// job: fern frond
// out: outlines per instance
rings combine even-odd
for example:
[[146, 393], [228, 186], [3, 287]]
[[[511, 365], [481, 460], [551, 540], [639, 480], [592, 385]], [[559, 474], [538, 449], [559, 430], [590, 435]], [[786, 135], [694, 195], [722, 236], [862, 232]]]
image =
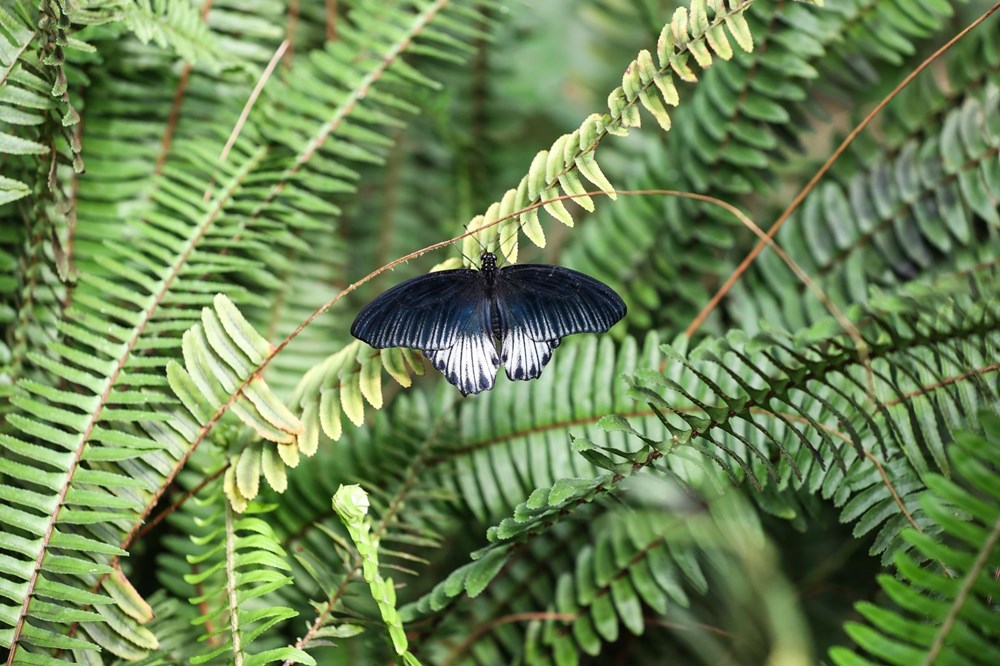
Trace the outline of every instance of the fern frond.
[[305, 429], [304, 436], [310, 450], [315, 451], [321, 431], [333, 441], [339, 440], [343, 432], [342, 415], [346, 415], [350, 421], [359, 427], [364, 423], [365, 402], [377, 410], [383, 408], [382, 381], [383, 370], [405, 389], [412, 384], [411, 372], [418, 375], [423, 374], [423, 364], [416, 356], [414, 351], [400, 348], [372, 349], [356, 339], [307, 372], [301, 380], [292, 397], [292, 407], [300, 410]]
[[677, 516], [665, 511], [641, 510], [631, 511], [619, 510], [607, 514], [597, 526], [605, 528], [595, 532], [595, 539], [575, 554], [575, 563], [558, 577], [553, 596], [553, 610], [561, 615], [574, 617], [569, 621], [544, 622], [542, 631], [536, 632], [527, 649], [555, 655], [598, 656], [604, 643], [614, 643], [623, 629], [637, 636], [644, 634], [647, 611], [663, 617], [671, 604], [689, 606], [687, 587], [704, 593], [708, 584], [697, 551], [690, 547], [690, 529], [698, 519], [691, 515]]
[[258, 493], [261, 474], [278, 491], [287, 487], [286, 466], [298, 465], [300, 452], [311, 455], [316, 449], [303, 450], [300, 438], [303, 433], [303, 425], [274, 394], [257, 372], [265, 357], [272, 353], [273, 347], [257, 333], [232, 302], [222, 294], [216, 294], [213, 308], [202, 309], [202, 321], [184, 333], [182, 345], [184, 365], [171, 360], [166, 367], [166, 376], [174, 393], [203, 429], [211, 427], [221, 406], [235, 396], [230, 410], [259, 437], [276, 445], [249, 444], [235, 456], [226, 475], [225, 490], [234, 508], [241, 513]]
[[241, 516], [237, 515], [224, 495], [220, 484], [215, 483], [202, 501], [212, 504], [212, 514], [205, 523], [208, 532], [193, 539], [196, 545], [209, 547], [203, 552], [187, 557], [190, 564], [199, 566], [199, 571], [185, 576], [186, 583], [200, 585], [205, 592], [189, 601], [195, 605], [203, 605], [203, 613], [193, 621], [207, 626], [204, 638], [209, 647], [190, 659], [191, 664], [219, 663], [262, 664], [288, 660], [293, 663], [316, 664], [315, 660], [304, 652], [288, 647], [251, 652], [254, 642], [274, 626], [297, 615], [293, 610], [264, 603], [263, 596], [291, 583], [290, 567], [270, 525], [259, 516], [271, 509], [251, 502]]
[[202, 17], [199, 3], [184, 1], [158, 0], [136, 0], [121, 4], [121, 15], [124, 26], [136, 35], [143, 43], [154, 42], [162, 48], [169, 48], [182, 58], [191, 63], [210, 63], [216, 65], [226, 57]]
[[[99, 367], [74, 350], [62, 351], [69, 362], [93, 370], [93, 376], [63, 363], [49, 363], [45, 368], [80, 385], [88, 393], [75, 452], [78, 461], [89, 450], [117, 461], [132, 454], [115, 450], [102, 453], [88, 441], [98, 420], [113, 415], [105, 406], [117, 400], [116, 383], [121, 382], [123, 398], [135, 402], [134, 386], [144, 388], [157, 399], [168, 400], [163, 370], [180, 345], [176, 333], [198, 317], [197, 308], [211, 304], [214, 287], [205, 277], [239, 269], [253, 284], [267, 280], [259, 264], [228, 254], [233, 249], [250, 254], [267, 255], [268, 243], [281, 242], [309, 247], [293, 236], [281, 232], [288, 227], [311, 228], [317, 197], [289, 185], [292, 176], [305, 177], [304, 166], [317, 156], [324, 142], [354, 113], [365, 113], [358, 99], [379, 99], [372, 87], [378, 76], [365, 77], [330, 121], [308, 123], [317, 133], [302, 151], [289, 159], [278, 159], [251, 125], [224, 159], [202, 141], [184, 141], [175, 163], [163, 170], [163, 180], [151, 196], [154, 205], [144, 213], [142, 250], [133, 251], [126, 245], [100, 260], [104, 270], [120, 279], [117, 284], [100, 274], [91, 275], [74, 294], [75, 312], [69, 316], [65, 332], [83, 347], [113, 358]], [[129, 505], [135, 513], [122, 517], [126, 524], [147, 514], [186, 460], [192, 446], [206, 436], [209, 423], [201, 427], [186, 415], [122, 409], [115, 414], [120, 422], [141, 423], [150, 436], [137, 435], [130, 427], [109, 430], [108, 441], [142, 447], [150, 457], [130, 468], [132, 474], [159, 484]], [[297, 222], [282, 209], [274, 220], [259, 215], [279, 197], [293, 195], [296, 202], [308, 204], [308, 217], [299, 206]], [[25, 615], [31, 615], [31, 589], [27, 589], [26, 600], [9, 638], [17, 651]], [[57, 431], [26, 418], [22, 427], [26, 435], [39, 438], [58, 437]], [[229, 468], [229, 489], [240, 488], [235, 476], [251, 479], [259, 469], [251, 464]], [[354, 159], [364, 158], [365, 153], [351, 150], [355, 137], [370, 140], [364, 132], [355, 131], [335, 148]], [[414, 34], [402, 31], [388, 40], [395, 59], [410, 44]], [[376, 57], [362, 63], [381, 73], [396, 60]], [[226, 293], [247, 301], [255, 299], [250, 289], [228, 286]], [[418, 15], [410, 28], [420, 32], [433, 12]], [[80, 594], [71, 601], [82, 606], [104, 598]], [[113, 317], [121, 326], [110, 329], [115, 341], [107, 341], [106, 318]], [[78, 466], [64, 465], [66, 490]], [[111, 637], [103, 646], [112, 651], [126, 645]], [[316, 159], [326, 169], [343, 170], [327, 160]], [[45, 538], [37, 543], [39, 554], [52, 544]], [[60, 509], [50, 512], [52, 526], [59, 520]], [[135, 533], [135, 527], [121, 538], [127, 545]], [[284, 136], [298, 145], [300, 137], [294, 132]], [[150, 356], [133, 356], [133, 350], [150, 350]], [[144, 638], [129, 641], [138, 645], [150, 642]], [[119, 557], [123, 552], [116, 548], [110, 554]], [[289, 121], [289, 126], [300, 127], [301, 123]], [[309, 114], [314, 106], [303, 105]]]
[[[12, 621], [13, 630], [6, 636], [14, 652], [22, 648], [21, 638], [34, 645], [61, 648], [80, 646], [51, 640], [48, 632], [23, 634], [33, 612], [34, 594], [46, 570], [46, 554], [53, 549], [73, 549], [77, 543], [104, 543], [83, 534], [101, 527], [84, 518], [89, 511], [103, 511], [106, 518], [133, 524], [162, 490], [147, 485], [150, 476], [136, 473], [129, 460], [159, 450], [169, 461], [156, 461], [160, 470], [186, 458], [186, 446], [177, 447], [175, 438], [190, 431], [189, 421], [181, 418], [167, 424], [168, 414], [156, 412], [157, 405], [169, 404], [164, 375], [153, 373], [167, 364], [163, 356], [134, 357], [132, 351], [163, 348], [145, 341], [146, 335], [174, 331], [184, 305], [204, 303], [211, 297], [200, 290], [197, 277], [180, 277], [183, 270], [210, 271], [212, 264], [200, 264], [195, 248], [210, 232], [210, 227], [246, 174], [236, 171], [232, 178], [220, 184], [216, 199], [199, 202], [200, 225], [180, 229], [171, 217], [151, 217], [149, 254], [127, 250], [107, 254], [101, 262], [116, 281], [95, 274], [85, 277], [74, 293], [74, 306], [59, 329], [68, 343], [50, 345], [57, 358], [34, 357], [36, 364], [72, 385], [76, 392], [24, 380], [18, 385], [23, 394], [12, 401], [22, 413], [8, 415], [7, 422], [22, 434], [3, 436], [4, 448], [25, 464], [15, 463], [4, 487], [12, 491], [16, 484], [44, 488], [47, 495], [24, 495], [24, 502], [44, 516], [28, 528], [37, 538], [23, 555], [34, 560], [24, 581], [24, 602]], [[125, 631], [123, 639], [106, 636], [101, 628], [84, 627], [111, 652], [156, 642], [133, 620], [145, 620], [123, 604], [114, 606], [133, 621], [113, 622], [114, 631]], [[83, 576], [74, 580], [75, 594], [66, 593], [68, 603], [82, 605], [106, 603], [106, 597], [85, 590], [108, 581], [105, 571], [96, 576]], [[96, 552], [105, 560], [125, 554], [119, 547], [105, 546]], [[141, 423], [161, 433], [154, 439], [139, 433], [135, 426]], [[164, 254], [173, 262], [160, 269]], [[180, 284], [183, 294], [170, 291]], [[63, 534], [74, 537], [63, 545]]]
[[[337, 235], [323, 232], [307, 234], [314, 252], [310, 261], [297, 261], [298, 249], [288, 248], [284, 264], [275, 266], [274, 273], [280, 284], [270, 295], [270, 302], [264, 311], [258, 312], [251, 306], [247, 313], [256, 321], [260, 321], [262, 334], [269, 340], [287, 339], [315, 310], [318, 303], [328, 302], [337, 296], [344, 273], [346, 249]], [[330, 350], [349, 343], [349, 333], [337, 317], [322, 317], [300, 332], [268, 366], [265, 372], [265, 378], [279, 396], [290, 404], [296, 388], [306, 374], [324, 362], [330, 355]]]
[[437, 85], [402, 59], [412, 49], [423, 46], [422, 55], [445, 58], [462, 39], [445, 39], [452, 31], [467, 40], [471, 33], [463, 28], [480, 17], [477, 1], [459, 2], [412, 0], [404, 3], [392, 24], [380, 24], [378, 5], [361, 4], [353, 8], [338, 40], [327, 44], [326, 48], [313, 54], [310, 62], [290, 71], [287, 82], [265, 91], [270, 101], [260, 115], [261, 131], [274, 144], [277, 161], [269, 166], [256, 204], [243, 213], [247, 225], [264, 216], [284, 226], [322, 229], [313, 221], [319, 213], [335, 219], [341, 210], [328, 199], [331, 194], [353, 192], [357, 175], [354, 164], [382, 164], [382, 155], [390, 142], [382, 136], [385, 130], [400, 126], [399, 113], [417, 110], [400, 94], [415, 88]]
[[[540, 626], [527, 632], [525, 653], [534, 664], [546, 660], [573, 662], [600, 655], [603, 649], [619, 640], [625, 632], [642, 637], [662, 618], [674, 619], [697, 614], [691, 599], [704, 596], [709, 588], [735, 616], [750, 609], [759, 614], [755, 622], [744, 622], [734, 635], [744, 639], [751, 631], [755, 641], [742, 648], [747, 662], [755, 662], [756, 644], [785, 644], [790, 653], [808, 651], [806, 638], [792, 635], [794, 616], [786, 611], [776, 614], [774, 606], [788, 604], [791, 590], [768, 558], [769, 545], [750, 505], [736, 494], [717, 496], [707, 492], [703, 506], [644, 506], [634, 497], [630, 503], [641, 505], [610, 511], [601, 518], [591, 543], [574, 553], [575, 562], [559, 575], [547, 607], [556, 614], [539, 622]], [[670, 493], [669, 483], [649, 483], [653, 493]]]
[[[509, 190], [483, 214], [472, 219], [467, 226], [468, 231], [484, 230], [465, 239], [463, 253], [466, 257], [478, 256], [479, 248], [498, 249], [512, 263], [517, 261], [519, 231], [540, 248], [545, 246], [545, 235], [538, 218], [539, 204], [553, 219], [573, 227], [573, 217], [559, 198], [564, 193], [585, 210], [592, 212], [596, 207], [584, 188], [582, 177], [615, 200], [615, 190], [598, 165], [594, 154], [601, 141], [609, 135], [626, 136], [632, 128], [641, 126], [640, 105], [650, 112], [666, 132], [672, 123], [665, 106], [678, 106], [679, 100], [674, 77], [691, 83], [698, 78], [688, 62], [692, 57], [700, 68], [707, 69], [712, 65], [712, 52], [727, 60], [733, 54], [726, 30], [743, 50], [752, 50], [753, 43], [743, 14], [753, 0], [742, 0], [728, 5], [717, 0], [695, 0], [690, 18], [686, 7], [677, 9], [671, 22], [663, 27], [657, 45], [655, 63], [651, 53], [643, 49], [625, 71], [621, 86], [612, 91], [608, 98], [609, 113], [590, 115], [575, 132], [559, 137], [549, 149], [538, 152], [517, 188]], [[526, 211], [509, 218], [517, 210]], [[708, 20], [709, 8], [714, 16]]]
[[[650, 334], [640, 348], [635, 340], [628, 338], [617, 344], [609, 338], [589, 336], [567, 340], [541, 377], [527, 384], [499, 378], [494, 389], [472, 401], [463, 401], [460, 408], [461, 437], [453, 446], [439, 450], [436, 461], [442, 480], [460, 497], [480, 522], [488, 524], [508, 514], [536, 488], [548, 487], [561, 478], [589, 479], [601, 470], [569, 448], [570, 441], [585, 431], [590, 439], [604, 446], [621, 449], [635, 449], [625, 432], [607, 432], [594, 427], [604, 415], [616, 412], [630, 414], [634, 405], [619, 377], [623, 374], [630, 374], [643, 367], [656, 366], [660, 361], [658, 336]], [[653, 415], [635, 418], [635, 428], [642, 433], [657, 431], [658, 423]], [[555, 409], [543, 408], [549, 404], [558, 405]]]
[[901, 534], [914, 550], [897, 554], [894, 561], [900, 577], [884, 574], [879, 577], [880, 586], [893, 603], [892, 608], [866, 601], [856, 607], [867, 623], [851, 622], [844, 628], [863, 653], [859, 654], [839, 646], [830, 651], [830, 657], [837, 665], [883, 664], [944, 663], [989, 664], [1000, 658], [996, 640], [1000, 633], [1000, 623], [990, 608], [1000, 590], [993, 572], [1000, 566], [1000, 504], [996, 463], [1000, 454], [1000, 422], [994, 413], [983, 411], [978, 418], [986, 433], [957, 432], [948, 453], [952, 461], [951, 477], [931, 473], [926, 479], [927, 490], [920, 499], [921, 508], [934, 522], [945, 543], [910, 528]]
[[[82, 163], [79, 159], [79, 146], [72, 129], [79, 121], [79, 115], [69, 100], [65, 62], [66, 50], [88, 48], [81, 42], [69, 39], [68, 35], [77, 17], [61, 4], [47, 1], [34, 5], [18, 0], [0, 9], [0, 156], [4, 162], [5, 177], [0, 182], [0, 206], [28, 195], [34, 190], [40, 198], [49, 189], [55, 189], [58, 185], [54, 167], [61, 152], [66, 151], [77, 170], [82, 170]], [[54, 152], [51, 171], [32, 159], [23, 162], [23, 168], [9, 168], [10, 163], [18, 164], [17, 156], [36, 156], [40, 160]], [[63, 143], [56, 147], [57, 138]]]
[[[424, 653], [447, 654], [439, 660], [455, 663], [476, 662], [575, 663], [601, 654], [612, 642], [619, 647], [623, 634], [646, 635], [658, 623], [685, 618], [683, 623], [694, 629], [697, 601], [713, 585], [713, 598], [724, 597], [734, 616], [742, 616], [752, 607], [760, 616], [738, 628], [741, 638], [754, 636], [751, 647], [785, 643], [796, 651], [808, 651], [805, 641], [787, 638], [788, 606], [792, 590], [773, 567], [764, 535], [751, 506], [736, 493], [698, 492], [691, 487], [677, 488], [675, 482], [648, 476], [627, 488], [618, 499], [621, 503], [580, 507], [555, 529], [539, 530], [533, 538], [505, 556], [503, 547], [485, 550], [474, 563], [462, 567], [418, 601], [401, 610], [407, 622], [430, 616], [433, 626], [451, 627], [455, 635], [437, 633], [427, 642], [418, 634], [413, 643]], [[520, 620], [514, 623], [496, 622], [496, 618]]]
[[[934, 470], [949, 471], [939, 431], [966, 421], [978, 407], [998, 401], [996, 387], [981, 376], [996, 370], [992, 360], [1000, 331], [1000, 309], [995, 299], [982, 299], [980, 295], [995, 290], [995, 274], [938, 282], [933, 291], [917, 285], [898, 294], [874, 299], [872, 306], [858, 309], [862, 337], [871, 347], [871, 377], [841, 334], [819, 325], [794, 337], [773, 333], [748, 341], [736, 336], [704, 344], [690, 353], [663, 348], [671, 356], [666, 373], [642, 373], [633, 378], [634, 395], [661, 416], [670, 438], [658, 447], [693, 446], [710, 457], [725, 458], [727, 473], [762, 487], [769, 479], [779, 487], [804, 488], [845, 504], [843, 519], [858, 519], [858, 533], [881, 528], [874, 550], [890, 558], [900, 546], [897, 534], [916, 510], [914, 500], [925, 474]], [[866, 381], [873, 380], [876, 404], [869, 404]]]
[[[856, 67], [874, 74], [871, 34], [882, 35], [883, 9], [868, 12], [861, 4], [820, 11], [797, 2], [780, 5], [756, 3], [745, 12], [760, 49], [708, 70], [691, 93], [691, 100], [678, 108], [676, 122], [686, 130], [665, 135], [662, 143], [654, 145], [627, 185], [631, 189], [670, 189], [701, 192], [735, 203], [744, 198], [744, 208], [754, 214], [762, 199], [785, 174], [789, 152], [802, 152], [818, 94], [857, 95], [860, 87], [867, 91], [871, 82], [854, 75], [842, 79], [830, 70], [849, 69], [830, 53], [835, 50]], [[579, 240], [564, 253], [565, 264], [610, 283], [622, 292], [629, 308], [631, 330], [675, 331], [689, 322], [709, 298], [712, 289], [733, 267], [724, 257], [731, 251], [743, 256], [749, 232], [742, 231], [733, 218], [719, 208], [677, 198], [653, 201], [633, 196], [597, 212], [597, 217], [580, 230]], [[914, 6], [902, 0], [885, 3], [892, 15], [917, 11], [919, 18], [914, 38], [929, 26], [939, 27], [951, 10], [933, 3]], [[929, 106], [923, 102], [908, 106], [915, 111]], [[976, 61], [972, 71], [989, 69]], [[910, 42], [893, 47], [911, 50]], [[914, 126], [937, 127], [936, 121]], [[812, 169], [808, 161], [797, 173]], [[821, 117], [813, 124], [827, 124]], [[779, 86], [775, 72], [781, 72]]]
[[[893, 158], [879, 157], [878, 163], [850, 178], [844, 185], [827, 182], [806, 199], [800, 214], [793, 216], [779, 232], [776, 240], [812, 276], [818, 278], [834, 303], [864, 303], [872, 286], [888, 288], [915, 275], [988, 260], [997, 256], [993, 230], [1000, 222], [1000, 183], [992, 176], [1000, 149], [1000, 86], [987, 82], [979, 100], [971, 92], [960, 107], [950, 108], [938, 124], [920, 129], [927, 137], [919, 143], [910, 139]], [[786, 270], [772, 253], [764, 253], [751, 273], [727, 301], [728, 310], [746, 333], [755, 333], [757, 322], [764, 320], [796, 329], [825, 317], [827, 312], [815, 299], [804, 297], [802, 288], [789, 279]]]
[[186, 663], [195, 652], [192, 648], [190, 634], [191, 625], [198, 613], [197, 609], [180, 599], [169, 596], [162, 591], [150, 597], [149, 601], [155, 617], [148, 627], [152, 633], [158, 637], [159, 648], [142, 659], [118, 659], [113, 662], [116, 666], [169, 666], [181, 663]]

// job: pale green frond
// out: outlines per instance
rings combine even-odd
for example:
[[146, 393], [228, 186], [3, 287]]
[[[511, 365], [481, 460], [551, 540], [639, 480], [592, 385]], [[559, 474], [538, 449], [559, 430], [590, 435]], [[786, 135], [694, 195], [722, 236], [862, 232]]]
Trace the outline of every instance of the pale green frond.
[[377, 410], [382, 408], [382, 379], [384, 371], [405, 389], [412, 384], [411, 374], [423, 374], [423, 364], [414, 351], [402, 348], [372, 349], [356, 339], [308, 371], [302, 378], [292, 398], [292, 407], [301, 410], [304, 431], [308, 434], [308, 450], [315, 452], [320, 431], [336, 442], [343, 433], [342, 416], [346, 416], [354, 425], [360, 427], [364, 424], [365, 402]]
[[[688, 54], [695, 54], [700, 68], [707, 69], [713, 64], [706, 45], [709, 31], [727, 25], [743, 49], [751, 52], [753, 45], [742, 13], [752, 4], [750, 0], [731, 3], [728, 8], [720, 2], [711, 4], [713, 16], [709, 22], [705, 1], [696, 0], [694, 7], [697, 31], [689, 35], [687, 26], [688, 8], [677, 8], [671, 22], [664, 27], [657, 48], [660, 66], [655, 65], [649, 51], [643, 50], [624, 72], [621, 85], [608, 96], [609, 113], [590, 115], [576, 131], [559, 137], [548, 150], [538, 152], [517, 188], [508, 190], [501, 201], [489, 206], [484, 216], [475, 218], [466, 227], [467, 232], [487, 227], [465, 241], [463, 251], [465, 258], [478, 256], [477, 247], [500, 252], [510, 263], [517, 260], [517, 228], [524, 228], [529, 240], [544, 248], [544, 234], [539, 226], [536, 209], [541, 206], [553, 219], [572, 227], [575, 219], [559, 197], [564, 195], [589, 212], [595, 208], [578, 173], [612, 199], [616, 198], [615, 191], [598, 166], [593, 154], [607, 135], [627, 136], [630, 128], [640, 126], [639, 105], [650, 112], [665, 132], [670, 130], [672, 121], [664, 104], [678, 106], [676, 89], [671, 80], [675, 73], [684, 81], [694, 82], [698, 79], [685, 63]], [[505, 216], [523, 211], [498, 227], [495, 223], [501, 216], [501, 210]], [[712, 39], [724, 40], [716, 29]]]

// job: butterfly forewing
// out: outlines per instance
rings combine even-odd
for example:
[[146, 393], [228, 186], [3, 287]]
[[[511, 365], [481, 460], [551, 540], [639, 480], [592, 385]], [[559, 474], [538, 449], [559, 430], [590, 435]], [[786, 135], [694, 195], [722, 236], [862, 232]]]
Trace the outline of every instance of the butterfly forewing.
[[626, 306], [616, 292], [603, 283], [582, 273], [561, 267], [542, 265], [514, 265], [500, 269], [497, 282], [497, 300], [509, 314], [502, 316], [507, 329], [523, 328], [530, 339], [537, 341], [552, 341], [576, 333], [606, 331], [625, 315]]
[[432, 273], [406, 281], [386, 291], [362, 309], [352, 325], [351, 334], [376, 348], [403, 347], [423, 350], [446, 349], [454, 345], [463, 326], [476, 312], [480, 304], [486, 301], [485, 284], [479, 272], [465, 269]]

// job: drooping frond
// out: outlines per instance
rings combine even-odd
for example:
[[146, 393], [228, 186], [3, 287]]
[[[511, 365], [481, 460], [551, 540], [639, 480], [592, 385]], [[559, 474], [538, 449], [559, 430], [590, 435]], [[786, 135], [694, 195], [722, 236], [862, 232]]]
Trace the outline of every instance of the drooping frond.
[[0, 291], [3, 305], [17, 310], [7, 335], [10, 354], [5, 354], [0, 372], [7, 384], [37, 370], [27, 357], [28, 349], [42, 348], [56, 336], [55, 325], [65, 304], [66, 292], [76, 273], [72, 260], [72, 230], [76, 217], [71, 196], [83, 164], [80, 154], [79, 95], [80, 64], [88, 59], [94, 47], [76, 36], [86, 18], [74, 8], [52, 2], [30, 3], [17, 0], [0, 7], [0, 219], [9, 232], [15, 232], [18, 262], [10, 267], [11, 288]]
[[182, 346], [184, 365], [170, 360], [166, 367], [166, 374], [172, 390], [204, 431], [211, 429], [225, 405], [231, 403], [231, 411], [260, 438], [269, 443], [252, 443], [234, 456], [224, 488], [236, 511], [241, 511], [257, 496], [261, 474], [277, 490], [287, 487], [286, 466], [297, 466], [301, 452], [310, 456], [316, 448], [303, 448], [303, 425], [274, 394], [258, 373], [263, 361], [273, 352], [273, 347], [257, 333], [232, 302], [221, 293], [214, 298], [214, 308], [203, 308], [201, 322], [184, 333]]
[[339, 440], [343, 432], [342, 414], [359, 428], [364, 422], [365, 402], [377, 410], [383, 407], [382, 374], [383, 370], [405, 389], [412, 384], [411, 372], [420, 376], [424, 370], [422, 362], [413, 351], [401, 348], [373, 349], [356, 339], [308, 371], [297, 386], [292, 399], [293, 407], [300, 410], [305, 429], [305, 436], [314, 450], [321, 431], [333, 441]]
[[1000, 635], [1000, 621], [991, 609], [1000, 590], [995, 573], [1000, 564], [1000, 498], [997, 463], [1000, 458], [1000, 421], [994, 413], [983, 411], [978, 419], [986, 434], [963, 431], [956, 432], [949, 453], [952, 475], [929, 474], [925, 479], [927, 490], [920, 498], [921, 508], [937, 527], [938, 539], [910, 528], [901, 534], [914, 550], [897, 554], [893, 561], [900, 575], [882, 574], [878, 582], [891, 603], [860, 603], [856, 608], [866, 622], [848, 622], [844, 628], [859, 650], [855, 652], [840, 646], [830, 651], [831, 660], [840, 666], [857, 666], [875, 663], [886, 664], [941, 663], [992, 664], [1000, 657], [997, 640]]
[[[681, 499], [672, 504], [641, 507], [643, 492], [671, 493], [671, 484], [662, 482], [635, 486], [630, 509], [618, 508], [601, 517], [590, 543], [570, 553], [576, 561], [559, 574], [537, 626], [527, 628], [524, 651], [528, 660], [578, 663], [588, 656], [610, 658], [628, 643], [628, 634], [650, 640], [662, 617], [667, 627], [677, 627], [675, 640], [692, 631], [691, 644], [709, 663], [723, 659], [722, 650], [713, 657], [710, 638], [700, 635], [699, 598], [708, 593], [723, 600], [716, 604], [729, 618], [720, 620], [728, 631], [721, 632], [740, 645], [741, 658], [752, 664], [766, 660], [766, 655], [782, 648], [792, 661], [810, 664], [808, 642], [796, 635], [801, 621], [789, 608], [794, 606], [794, 591], [768, 556], [771, 548], [749, 503], [734, 491], [720, 496], [705, 492], [701, 506]], [[633, 650], [635, 659], [664, 657], [641, 648]]]
[[[111, 597], [89, 590], [117, 584], [102, 567], [125, 553], [109, 544], [107, 534], [86, 536], [91, 530], [105, 529], [95, 518], [103, 515], [119, 536], [109, 541], [128, 545], [139, 518], [149, 513], [187, 458], [192, 443], [205, 436], [205, 431], [184, 413], [175, 413], [165, 375], [166, 364], [181, 353], [180, 334], [199, 318], [218, 290], [241, 302], [261, 302], [251, 287], [267, 284], [266, 249], [273, 243], [297, 244], [303, 253], [309, 246], [287, 231], [315, 226], [310, 216], [333, 206], [303, 189], [310, 163], [325, 174], [343, 169], [333, 161], [366, 159], [371, 153], [357, 148], [382, 142], [360, 128], [343, 124], [354, 117], [390, 123], [388, 113], [399, 106], [394, 97], [379, 98], [376, 87], [390, 81], [403, 86], [407, 78], [387, 73], [392, 68], [403, 69], [402, 55], [440, 12], [433, 4], [413, 9], [406, 27], [369, 41], [363, 28], [376, 29], [361, 13], [352, 43], [377, 54], [357, 62], [351, 52], [331, 48], [345, 66], [346, 96], [338, 94], [316, 104], [296, 104], [295, 113], [288, 110], [273, 144], [249, 123], [229, 152], [220, 151], [231, 121], [176, 141], [139, 219], [104, 238], [110, 242], [92, 259], [102, 270], [89, 272], [74, 290], [72, 306], [59, 329], [69, 344], [61, 342], [48, 346], [55, 358], [31, 357], [57, 380], [52, 383], [21, 381], [17, 413], [7, 421], [21, 433], [3, 436], [12, 471], [4, 480], [4, 490], [29, 507], [28, 512], [11, 514], [6, 522], [15, 530], [27, 529], [11, 577], [21, 603], [11, 606], [2, 621], [8, 628], [0, 637], [13, 651], [37, 652], [37, 648], [96, 648], [99, 645], [115, 654], [153, 643], [138, 623], [149, 619], [147, 609], [135, 610], [129, 594]], [[68, 611], [60, 616], [40, 597], [48, 584], [50, 554], [91, 546], [99, 560], [96, 573], [66, 575], [70, 591], [60, 591]], [[82, 608], [95, 604], [116, 615], [109, 631], [95, 621], [105, 619]], [[77, 622], [94, 642], [59, 636], [76, 631]], [[329, 60], [303, 63], [302, 70], [329, 68]], [[114, 218], [109, 211], [95, 207], [99, 222]]]
[[[618, 509], [583, 511], [562, 530], [552, 531], [513, 554], [509, 559], [491, 555], [455, 571], [446, 581], [412, 605], [403, 609], [404, 619], [415, 625], [415, 620], [429, 616], [456, 616], [455, 627], [474, 627], [474, 631], [457, 631], [453, 637], [439, 634], [429, 639], [422, 652], [437, 651], [451, 644], [448, 660], [461, 663], [466, 655], [493, 662], [514, 662], [523, 651], [545, 653], [553, 648], [560, 653], [583, 652], [595, 657], [606, 642], [615, 642], [624, 628], [636, 635], [643, 633], [646, 606], [661, 614], [670, 606], [689, 607], [691, 593], [705, 592], [707, 581], [698, 553], [687, 541], [694, 521], [692, 513], [673, 514], [670, 509]], [[539, 627], [502, 625], [490, 628], [490, 617], [535, 617]], [[668, 535], [676, 541], [668, 546]], [[663, 490], [667, 485], [653, 484]]]

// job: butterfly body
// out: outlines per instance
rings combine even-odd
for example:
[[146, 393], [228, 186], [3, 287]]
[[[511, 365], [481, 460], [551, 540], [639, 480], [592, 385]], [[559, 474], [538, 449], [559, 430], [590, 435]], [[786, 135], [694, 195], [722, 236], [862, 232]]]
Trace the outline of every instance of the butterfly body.
[[421, 350], [442, 373], [466, 395], [493, 388], [497, 369], [502, 362], [509, 379], [524, 380], [537, 378], [564, 336], [576, 333], [606, 331], [626, 314], [625, 304], [610, 287], [582, 273], [560, 267], [541, 265], [514, 265], [498, 268], [493, 253], [482, 253], [480, 270], [460, 269], [432, 273], [414, 278], [387, 290], [362, 309], [352, 325], [351, 334], [376, 348], [405, 347]]

